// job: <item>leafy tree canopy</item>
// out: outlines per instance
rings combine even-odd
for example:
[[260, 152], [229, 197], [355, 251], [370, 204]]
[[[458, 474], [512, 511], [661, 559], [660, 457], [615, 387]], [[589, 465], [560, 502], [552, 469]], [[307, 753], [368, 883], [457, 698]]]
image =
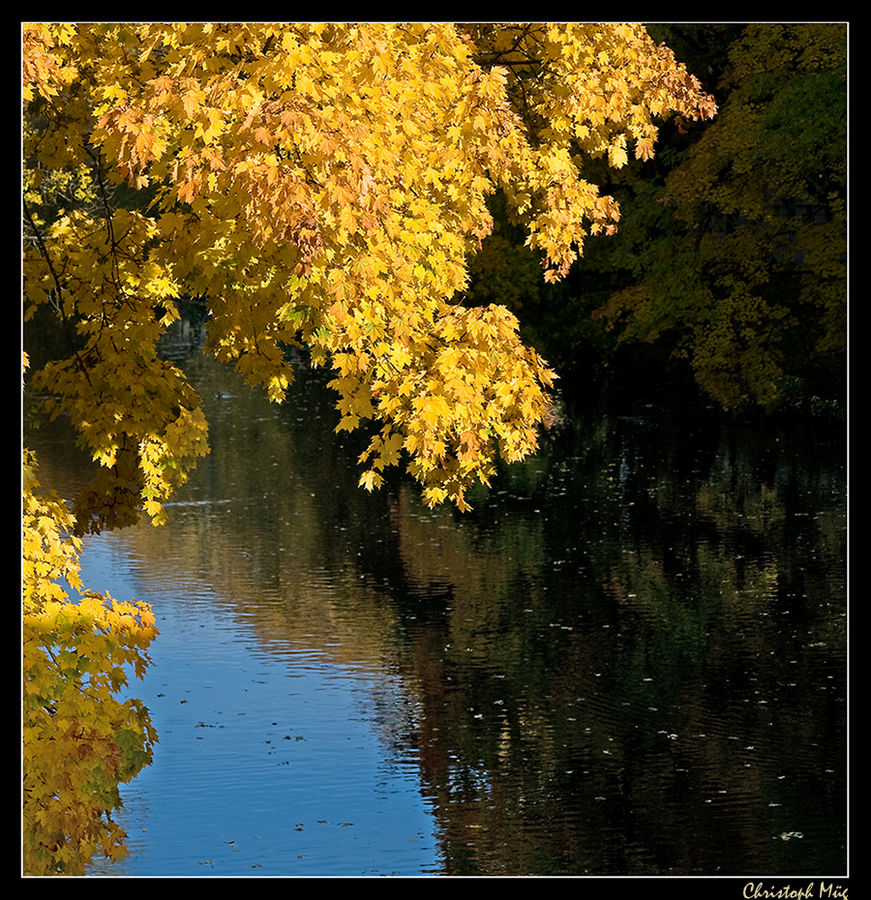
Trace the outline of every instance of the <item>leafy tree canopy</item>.
[[723, 98], [718, 118], [675, 156], [676, 165], [669, 173], [634, 183], [635, 201], [610, 262], [623, 270], [630, 284], [613, 293], [599, 314], [628, 342], [662, 343], [690, 361], [697, 383], [726, 410], [750, 407], [774, 408], [794, 397], [813, 403], [818, 392], [834, 401], [841, 400], [846, 347], [847, 272], [846, 265], [847, 27], [834, 24], [762, 24], [743, 27], [728, 45], [728, 57], [716, 92]]
[[430, 505], [449, 499], [465, 509], [464, 491], [475, 481], [488, 482], [498, 457], [511, 461], [533, 452], [554, 374], [535, 351], [519, 342], [516, 318], [501, 305], [475, 307], [462, 303], [470, 258], [493, 227], [486, 200], [499, 189], [551, 280], [563, 279], [590, 234], [614, 231], [618, 205], [583, 176], [585, 160], [601, 157], [614, 167], [652, 155], [659, 117], [709, 118], [716, 106], [666, 46], [654, 42], [642, 26], [630, 24], [507, 25], [385, 24], [37, 23], [24, 25], [25, 314], [49, 304], [69, 334], [71, 353], [42, 367], [34, 381], [73, 422], [100, 471], [76, 505], [80, 531], [133, 522], [139, 506], [158, 524], [167, 498], [207, 447], [207, 426], [197, 397], [181, 371], [157, 355], [156, 340], [179, 315], [179, 298], [201, 297], [209, 309], [207, 349], [280, 402], [293, 378], [285, 348], [306, 346], [314, 364], [332, 366], [342, 430], [368, 423], [370, 444], [361, 457], [363, 487], [378, 487], [386, 468], [404, 459]]

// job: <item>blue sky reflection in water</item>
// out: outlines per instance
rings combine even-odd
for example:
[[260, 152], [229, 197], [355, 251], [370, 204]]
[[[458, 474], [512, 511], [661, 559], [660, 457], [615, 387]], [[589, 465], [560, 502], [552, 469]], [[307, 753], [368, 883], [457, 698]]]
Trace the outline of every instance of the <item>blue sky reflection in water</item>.
[[[842, 874], [846, 867], [846, 476], [843, 436], [728, 426], [714, 419], [649, 408], [594, 408], [567, 414], [536, 459], [506, 471], [469, 514], [423, 509], [413, 485], [396, 476], [374, 495], [358, 489], [355, 435], [333, 435], [336, 416], [321, 376], [300, 366], [294, 395], [280, 408], [242, 386], [232, 373], [195, 353], [184, 361], [210, 421], [212, 450], [172, 506], [167, 527], [130, 529], [87, 541], [84, 584], [152, 604], [161, 629], [146, 682], [132, 688], [151, 707], [160, 738], [153, 765], [124, 789], [131, 858], [118, 867], [94, 866], [93, 874], [204, 875], [613, 875]], [[81, 483], [65, 440], [42, 428], [29, 436], [48, 485]]]
[[85, 557], [85, 583], [110, 587], [113, 594], [147, 599], [155, 609], [161, 634], [152, 651], [153, 663], [144, 683], [132, 688], [150, 707], [160, 738], [153, 764], [124, 790], [125, 808], [119, 817], [129, 836], [130, 857], [120, 865], [94, 865], [92, 875], [419, 875], [435, 869], [436, 855], [432, 820], [413, 755], [392, 754], [380, 732], [390, 725], [378, 718], [402, 709], [401, 686], [387, 673], [331, 661], [319, 650], [274, 642], [264, 651], [242, 617], [224, 610], [206, 585], [176, 583], [161, 592], [148, 589], [137, 576], [135, 554], [121, 533], [95, 539]]

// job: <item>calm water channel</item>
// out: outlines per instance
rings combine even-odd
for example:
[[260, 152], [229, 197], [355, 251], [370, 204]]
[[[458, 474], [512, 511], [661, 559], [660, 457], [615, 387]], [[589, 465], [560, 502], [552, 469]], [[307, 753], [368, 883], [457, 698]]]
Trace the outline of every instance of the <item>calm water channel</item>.
[[[168, 527], [130, 529], [89, 539], [83, 560], [86, 586], [152, 604], [160, 630], [149, 675], [132, 690], [147, 701], [160, 736], [153, 764], [123, 791], [131, 857], [120, 865], [94, 864], [94, 875], [830, 875], [847, 872], [846, 481], [844, 434], [764, 433], [644, 408], [568, 412], [536, 460], [508, 469], [469, 514], [426, 509], [401, 476], [372, 496], [357, 488], [356, 439], [331, 434], [337, 418], [322, 376], [302, 368], [291, 401], [279, 408], [197, 353], [177, 351], [207, 406], [213, 448], [170, 510]], [[81, 476], [62, 436], [44, 427], [26, 437], [39, 454], [43, 481], [73, 485]]]

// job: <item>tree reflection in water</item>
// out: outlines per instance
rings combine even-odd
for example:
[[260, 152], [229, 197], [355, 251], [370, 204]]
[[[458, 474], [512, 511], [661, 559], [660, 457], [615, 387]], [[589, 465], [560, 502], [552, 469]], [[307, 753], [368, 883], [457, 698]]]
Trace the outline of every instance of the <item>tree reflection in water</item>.
[[[433, 830], [410, 856], [392, 829], [366, 835], [370, 869], [459, 875], [840, 873], [846, 867], [846, 492], [843, 442], [674, 417], [653, 409], [570, 412], [536, 459], [508, 468], [467, 514], [423, 508], [414, 488], [398, 477], [372, 496], [357, 488], [356, 438], [332, 435], [336, 419], [323, 378], [300, 367], [295, 397], [276, 408], [207, 359], [192, 355], [186, 365], [208, 408], [212, 447], [162, 529], [129, 529], [121, 535], [124, 556], [135, 563], [137, 599], [159, 604], [151, 595], [172, 596], [180, 610], [195, 591], [226, 625], [215, 659], [235, 640], [266, 661], [281, 691], [312, 667], [308, 653], [353, 683], [351, 717], [377, 737], [378, 753], [366, 761], [370, 771], [399, 764], [403, 776], [388, 791], [408, 791]], [[343, 870], [335, 829], [296, 855], [291, 841], [273, 858], [258, 859], [259, 874], [338, 874]], [[208, 758], [212, 783], [239, 773], [233, 746]], [[300, 818], [288, 807], [238, 812], [252, 829], [268, 829], [270, 817]], [[69, 453], [51, 455], [51, 436], [43, 430], [38, 449], [44, 468], [70, 466]], [[162, 659], [158, 679], [195, 664], [179, 645], [177, 658]], [[327, 778], [321, 789], [353, 805], [354, 784]], [[146, 808], [160, 771], [144, 776], [136, 801]], [[309, 772], [295, 768], [302, 785], [330, 770], [308, 757]], [[162, 733], [160, 751], [171, 755], [185, 741]], [[150, 828], [148, 809], [134, 814], [131, 828]], [[335, 734], [357, 734], [354, 725], [332, 724]], [[201, 860], [190, 859], [188, 874], [202, 874]]]

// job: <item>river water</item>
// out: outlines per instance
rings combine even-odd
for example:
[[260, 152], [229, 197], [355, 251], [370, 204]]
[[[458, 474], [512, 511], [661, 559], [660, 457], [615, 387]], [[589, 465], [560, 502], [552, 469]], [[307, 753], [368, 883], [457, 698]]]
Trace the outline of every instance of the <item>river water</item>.
[[[837, 875], [847, 872], [847, 544], [845, 437], [839, 428], [800, 432], [726, 425], [715, 418], [637, 405], [567, 409], [535, 459], [507, 468], [467, 514], [423, 508], [415, 487], [399, 474], [371, 496], [357, 487], [358, 436], [332, 434], [337, 418], [323, 375], [300, 366], [290, 401], [277, 407], [192, 349], [174, 348], [204, 400], [213, 446], [172, 506], [166, 528], [140, 526], [88, 539], [82, 563], [87, 587], [152, 604], [160, 631], [146, 678], [131, 688], [149, 707], [160, 738], [152, 765], [123, 790], [130, 857], [119, 864], [96, 861], [91, 874], [144, 876], [575, 875]], [[44, 425], [26, 437], [39, 454], [42, 481], [72, 487], [83, 477], [64, 434]]]

